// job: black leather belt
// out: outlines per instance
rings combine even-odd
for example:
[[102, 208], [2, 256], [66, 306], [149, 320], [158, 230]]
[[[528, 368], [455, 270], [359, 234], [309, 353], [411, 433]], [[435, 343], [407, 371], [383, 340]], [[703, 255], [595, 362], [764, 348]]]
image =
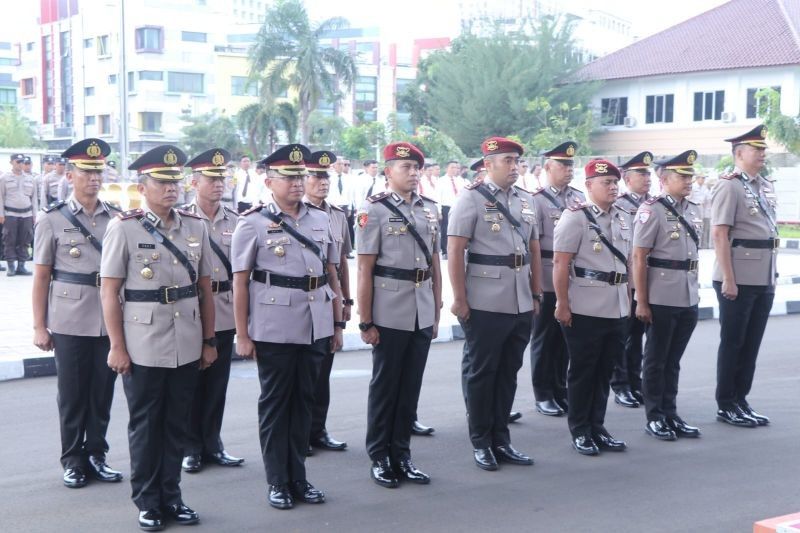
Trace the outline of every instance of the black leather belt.
[[731, 245], [733, 247], [739, 247], [759, 249], [770, 249], [779, 248], [780, 240], [779, 238], [772, 238], [768, 239], [733, 239]]
[[20, 214], [32, 212], [32, 207], [30, 208], [20, 208], [4, 207], [4, 210], [9, 212], [16, 213], [20, 213]]
[[379, 265], [375, 265], [373, 272], [375, 276], [378, 276], [392, 279], [412, 281], [418, 283], [430, 279], [431, 275], [430, 269], [403, 269]]
[[231, 280], [227, 280], [223, 281], [211, 280], [212, 293], [216, 294], [219, 293], [223, 293], [232, 290]]
[[583, 268], [581, 267], [576, 267], [574, 268], [576, 276], [588, 279], [610, 283], [608, 285], [618, 285], [627, 282], [628, 278], [627, 274], [616, 272], [606, 272]]
[[541, 250], [541, 257], [550, 259], [554, 258], [554, 251], [550, 250]]
[[497, 255], [492, 255], [480, 254], [469, 252], [468, 255], [468, 263], [496, 266], [506, 266], [510, 268], [518, 268], [523, 266], [529, 264], [530, 260], [529, 256], [521, 254]]
[[698, 269], [698, 260], [671, 260], [649, 257], [647, 259], [647, 266], [667, 269], [691, 271], [696, 272]]
[[125, 289], [124, 293], [126, 301], [137, 302], [157, 302], [163, 304], [172, 304], [179, 300], [197, 296], [197, 285], [193, 284], [181, 287], [175, 286], [163, 286], [155, 290], [141, 290]]
[[100, 287], [101, 282], [100, 273], [98, 272], [88, 273], [90, 274], [67, 272], [53, 269], [52, 274], [52, 279], [58, 281], [69, 283], [89, 286]]
[[320, 276], [308, 276], [296, 277], [280, 275], [260, 270], [254, 270], [252, 273], [252, 280], [262, 283], [267, 283], [268, 278], [271, 285], [288, 288], [300, 289], [307, 292], [317, 289], [327, 284], [327, 274]]

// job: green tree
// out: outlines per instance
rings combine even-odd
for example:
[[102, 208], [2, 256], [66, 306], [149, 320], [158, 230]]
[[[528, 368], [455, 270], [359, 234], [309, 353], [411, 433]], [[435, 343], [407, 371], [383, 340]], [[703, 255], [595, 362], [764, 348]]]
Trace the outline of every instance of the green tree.
[[0, 112], [0, 147], [11, 148], [34, 147], [41, 147], [45, 145], [36, 138], [31, 122], [21, 115], [16, 107], [10, 106], [2, 107], [2, 112]]
[[767, 88], [757, 91], [756, 98], [759, 103], [758, 110], [759, 117], [763, 119], [768, 129], [768, 135], [786, 147], [787, 151], [796, 155], [800, 155], [800, 115], [793, 117], [783, 115], [780, 110], [780, 93], [770, 88]]
[[340, 17], [333, 17], [318, 23], [312, 23], [301, 0], [278, 0], [273, 7], [267, 10], [264, 24], [259, 31], [255, 44], [250, 53], [250, 77], [262, 77], [272, 84], [287, 83], [290, 90], [297, 93], [300, 121], [301, 142], [308, 142], [310, 135], [308, 120], [311, 113], [323, 99], [338, 100], [343, 98], [339, 88], [349, 91], [353, 86], [357, 73], [357, 66], [349, 52], [322, 45], [321, 40], [327, 33], [348, 27], [348, 21]]
[[278, 141], [278, 131], [285, 131], [289, 142], [294, 141], [297, 135], [298, 125], [297, 108], [289, 101], [276, 101], [268, 96], [262, 96], [259, 102], [255, 102], [240, 109], [236, 116], [237, 125], [245, 134], [248, 149], [253, 156], [270, 153], [273, 151]]
[[339, 150], [342, 155], [350, 159], [361, 160], [376, 158], [380, 160], [379, 151], [387, 142], [387, 129], [385, 124], [380, 122], [365, 122], [360, 124], [347, 127], [342, 131]]
[[334, 152], [338, 150], [341, 143], [341, 137], [343, 132], [348, 126], [345, 120], [338, 116], [332, 115], [325, 115], [318, 111], [313, 111], [309, 116], [308, 122], [310, 133], [309, 141], [312, 146], [325, 147]]
[[235, 154], [241, 151], [242, 143], [234, 121], [229, 117], [220, 115], [215, 111], [210, 113], [197, 116], [185, 116], [181, 118], [189, 124], [181, 129], [183, 136], [181, 142], [190, 156], [215, 147], [223, 148]]

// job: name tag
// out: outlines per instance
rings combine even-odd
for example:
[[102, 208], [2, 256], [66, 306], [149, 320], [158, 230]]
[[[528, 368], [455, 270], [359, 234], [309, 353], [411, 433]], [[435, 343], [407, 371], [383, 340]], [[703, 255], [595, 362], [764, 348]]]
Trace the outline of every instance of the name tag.
[[138, 245], [137, 245], [139, 249], [155, 249], [156, 247], [157, 246], [153, 243], [138, 243]]
[[524, 215], [533, 215], [534, 213], [532, 210], [528, 209], [522, 209], [521, 213]]
[[65, 228], [64, 227], [63, 232], [68, 233], [80, 232], [80, 229], [76, 227], [73, 227], [69, 228]]
[[279, 233], [283, 233], [283, 230], [281, 229], [271, 229], [267, 230], [268, 235], [269, 234]]
[[402, 223], [403, 222], [403, 218], [401, 217], [389, 217], [389, 222], [398, 222]]

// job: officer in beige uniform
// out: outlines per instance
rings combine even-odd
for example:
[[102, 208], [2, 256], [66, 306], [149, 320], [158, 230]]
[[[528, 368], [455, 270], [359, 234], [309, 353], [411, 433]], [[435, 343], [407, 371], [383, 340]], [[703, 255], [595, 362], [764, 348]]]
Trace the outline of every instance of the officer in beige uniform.
[[360, 208], [356, 218], [358, 244], [358, 295], [361, 337], [363, 341], [373, 346], [373, 366], [368, 399], [366, 448], [372, 462], [371, 477], [378, 485], [393, 488], [402, 480], [423, 484], [431, 482], [429, 476], [415, 467], [410, 455], [410, 438], [431, 339], [437, 337], [441, 298], [441, 276], [437, 246], [439, 229], [436, 202], [418, 195], [419, 170], [424, 164], [424, 154], [411, 143], [401, 142], [387, 145], [383, 151], [388, 190], [369, 197]]
[[722, 176], [713, 191], [711, 220], [716, 259], [713, 277], [713, 283], [719, 304], [721, 335], [717, 364], [717, 386], [718, 420], [737, 426], [751, 427], [769, 424], [769, 418], [752, 410], [746, 398], [751, 388], [759, 349], [775, 294], [777, 251], [779, 243], [776, 220], [776, 197], [774, 184], [761, 174], [765, 166], [767, 128], [761, 125], [744, 134], [727, 140], [732, 143], [735, 168], [732, 174]]
[[67, 160], [64, 157], [53, 158], [56, 167], [50, 172], [43, 176], [41, 184], [41, 192], [40, 197], [44, 206], [46, 206], [58, 201], [58, 188], [60, 181], [65, 176]]
[[613, 438], [604, 426], [604, 422], [614, 361], [618, 359], [624, 349], [625, 324], [630, 310], [627, 267], [632, 231], [626, 215], [614, 205], [618, 193], [619, 169], [611, 163], [600, 159], [590, 161], [585, 167], [588, 202], [565, 211], [555, 230], [553, 279], [557, 300], [554, 317], [560, 322], [569, 353], [568, 388], [569, 411], [568, 422], [574, 448], [583, 455], [596, 455], [600, 450], [622, 451], [627, 447], [624, 442]]
[[638, 288], [635, 294], [637, 305], [632, 307], [638, 320], [647, 325], [647, 340], [644, 357], [643, 392], [647, 421], [646, 432], [659, 440], [674, 440], [678, 437], [700, 437], [699, 429], [685, 423], [677, 413], [676, 403], [681, 359], [698, 320], [698, 252], [702, 230], [702, 208], [689, 200], [694, 172], [693, 165], [697, 156], [695, 151], [689, 150], [673, 158], [669, 158], [656, 162], [663, 170], [660, 177], [662, 194], [645, 202], [635, 215], [632, 261], [633, 276]]
[[198, 377], [189, 423], [182, 467], [188, 473], [200, 471], [205, 459], [221, 466], [240, 466], [245, 460], [229, 455], [220, 439], [232, 356], [235, 327], [233, 311], [232, 278], [230, 259], [230, 245], [238, 214], [220, 203], [224, 187], [225, 163], [230, 160], [230, 152], [220, 148], [213, 148], [200, 154], [185, 164], [193, 171], [190, 178], [195, 200], [183, 209], [199, 216], [204, 222], [210, 239], [212, 272], [211, 283], [215, 306], [215, 334], [218, 357], [216, 362]]
[[107, 365], [122, 375], [130, 415], [128, 432], [131, 461], [132, 498], [139, 511], [139, 527], [148, 530], [162, 529], [165, 516], [181, 525], [199, 521], [198, 514], [183, 503], [179, 483], [185, 435], [199, 370], [209, 367], [217, 357], [214, 330], [214, 303], [211, 286], [212, 252], [205, 223], [196, 214], [174, 209], [186, 156], [178, 147], [162, 145], [145, 153], [129, 166], [139, 174], [138, 192], [143, 196], [143, 207], [120, 214], [109, 224], [104, 241], [101, 268], [103, 310], [111, 344]]
[[98, 200], [105, 160], [110, 152], [108, 144], [98, 139], [85, 139], [68, 148], [61, 156], [70, 159], [70, 177], [74, 185], [74, 194], [67, 201], [47, 207], [36, 224], [34, 258], [35, 267], [33, 285], [34, 345], [45, 351], [55, 349], [61, 441], [61, 463], [64, 468], [63, 483], [70, 488], [84, 487], [87, 482], [87, 472], [98, 481], [116, 482], [122, 479], [122, 474], [112, 469], [104, 462], [109, 446], [106, 440], [116, 374], [107, 367], [106, 360], [110, 346], [100, 307], [99, 274], [103, 237], [109, 222], [118, 210]]
[[35, 184], [33, 177], [23, 172], [22, 165], [26, 158], [25, 154], [13, 154], [11, 158], [12, 170], [0, 176], [0, 222], [3, 234], [4, 256], [8, 266], [7, 276], [24, 275], [32, 275], [25, 267], [25, 263], [29, 257], [28, 248], [33, 238], [33, 225], [38, 206]]
[[564, 210], [585, 201], [583, 193], [568, 184], [573, 180], [574, 166], [574, 156], [578, 146], [574, 141], [567, 141], [544, 153], [547, 159], [545, 163], [548, 184], [533, 192], [533, 201], [538, 223], [541, 252], [543, 297], [541, 311], [534, 319], [530, 351], [531, 370], [536, 409], [539, 413], [549, 416], [562, 416], [568, 409], [566, 382], [568, 359], [567, 350], [560, 327], [553, 317], [556, 301], [552, 279], [554, 230]]
[[531, 195], [513, 186], [518, 178], [518, 162], [523, 153], [521, 145], [507, 138], [493, 137], [481, 143], [487, 175], [482, 182], [474, 182], [465, 188], [451, 211], [449, 230], [448, 269], [454, 296], [451, 309], [464, 329], [466, 341], [462, 366], [462, 379], [468, 411], [469, 430], [475, 464], [483, 470], [496, 470], [498, 461], [524, 465], [532, 465], [534, 460], [511, 446], [508, 423], [516, 389], [516, 378], [530, 334], [533, 315], [541, 300], [541, 265], [536, 216]]
[[341, 348], [343, 328], [340, 293], [336, 270], [340, 252], [331, 232], [329, 217], [325, 212], [302, 202], [309, 149], [302, 145], [290, 144], [276, 151], [262, 161], [268, 169], [266, 184], [271, 193], [271, 200], [244, 213], [239, 219], [233, 237], [231, 259], [234, 275], [234, 307], [238, 353], [245, 357], [256, 357], [261, 388], [258, 405], [260, 443], [269, 486], [269, 504], [280, 509], [293, 508], [295, 499], [308, 503], [323, 503], [326, 496], [307, 481], [305, 463], [308, 447], [315, 385], [323, 357]]

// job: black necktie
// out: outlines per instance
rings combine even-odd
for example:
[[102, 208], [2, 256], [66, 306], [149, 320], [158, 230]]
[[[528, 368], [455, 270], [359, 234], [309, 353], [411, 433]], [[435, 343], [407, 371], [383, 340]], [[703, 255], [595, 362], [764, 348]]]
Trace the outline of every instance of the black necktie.
[[246, 197], [248, 188], [250, 181], [249, 171], [246, 170], [246, 177], [245, 184], [243, 190], [243, 194], [242, 192], [243, 197]]
[[372, 192], [374, 187], [376, 178], [374, 177], [373, 176], [372, 182], [367, 192], [367, 197], [368, 197], [372, 196]]

